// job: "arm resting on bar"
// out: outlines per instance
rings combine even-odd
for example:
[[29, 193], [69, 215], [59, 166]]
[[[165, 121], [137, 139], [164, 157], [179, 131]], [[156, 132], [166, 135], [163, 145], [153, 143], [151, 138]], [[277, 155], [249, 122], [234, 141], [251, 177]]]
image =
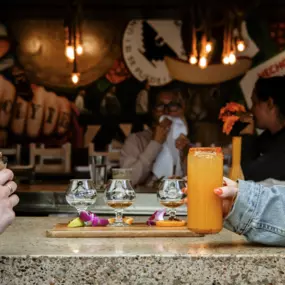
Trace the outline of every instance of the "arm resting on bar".
[[256, 183], [243, 181], [239, 181], [239, 192], [232, 210], [226, 218], [224, 223], [224, 227], [239, 234], [245, 235], [248, 240], [252, 242], [256, 242], [271, 245], [285, 246], [285, 186], [278, 185], [271, 187], [266, 187]]

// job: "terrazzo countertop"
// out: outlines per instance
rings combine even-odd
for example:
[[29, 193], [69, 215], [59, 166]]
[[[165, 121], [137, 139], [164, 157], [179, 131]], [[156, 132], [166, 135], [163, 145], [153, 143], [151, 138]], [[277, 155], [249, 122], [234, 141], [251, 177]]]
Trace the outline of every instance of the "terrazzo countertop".
[[0, 238], [0, 285], [58, 285], [62, 284], [71, 285], [101, 284], [106, 285], [129, 284], [133, 285], [192, 284], [214, 285], [221, 284], [285, 284], [285, 248], [267, 247], [247, 243], [244, 238], [225, 230], [218, 234], [197, 238], [134, 238], [130, 239], [122, 238], [108, 239], [104, 238], [90, 239], [63, 239], [47, 238], [45, 234], [46, 230], [52, 228], [55, 223], [67, 221], [67, 218], [52, 217], [38, 218], [19, 217], [13, 224]]

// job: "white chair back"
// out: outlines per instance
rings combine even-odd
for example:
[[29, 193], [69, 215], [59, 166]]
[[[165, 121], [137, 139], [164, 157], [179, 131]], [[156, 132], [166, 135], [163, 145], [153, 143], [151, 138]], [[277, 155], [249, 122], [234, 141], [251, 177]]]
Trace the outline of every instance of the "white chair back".
[[96, 152], [93, 143], [90, 143], [88, 147], [88, 153], [89, 157], [92, 156], [106, 156], [108, 161], [108, 162], [113, 163], [119, 163], [120, 157], [120, 151], [114, 151], [100, 152]]
[[[66, 143], [60, 148], [47, 148], [42, 144], [38, 149], [35, 144], [30, 144], [30, 164], [35, 165], [35, 173], [71, 173], [71, 143]], [[59, 160], [59, 163], [48, 163], [48, 160], [52, 161]], [[37, 161], [36, 157], [39, 157], [39, 164]]]
[[0, 153], [1, 151], [3, 156], [10, 156], [15, 157], [15, 164], [20, 165], [21, 161], [21, 145], [17, 144], [15, 148], [1, 148], [0, 151]]

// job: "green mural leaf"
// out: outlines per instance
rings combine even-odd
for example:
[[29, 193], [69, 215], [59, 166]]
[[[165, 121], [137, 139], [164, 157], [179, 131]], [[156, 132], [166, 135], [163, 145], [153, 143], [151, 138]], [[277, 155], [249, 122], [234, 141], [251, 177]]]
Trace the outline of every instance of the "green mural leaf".
[[98, 90], [99, 91], [103, 93], [104, 92], [110, 87], [112, 86], [112, 83], [107, 79], [104, 77], [101, 78], [96, 81], [96, 87]]

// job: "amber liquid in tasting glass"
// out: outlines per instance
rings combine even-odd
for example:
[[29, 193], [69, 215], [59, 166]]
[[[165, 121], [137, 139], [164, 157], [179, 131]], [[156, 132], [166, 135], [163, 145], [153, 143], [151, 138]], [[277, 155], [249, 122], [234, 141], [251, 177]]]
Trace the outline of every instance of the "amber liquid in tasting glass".
[[173, 202], [171, 201], [169, 202], [160, 202], [160, 204], [168, 208], [174, 208], [182, 206], [184, 203], [184, 201]]
[[216, 188], [221, 187], [223, 183], [223, 156], [221, 148], [190, 148], [188, 156], [188, 206], [187, 204], [188, 212], [188, 228], [194, 232], [204, 234], [211, 234], [220, 232], [223, 224], [222, 213], [222, 202], [220, 198], [214, 194], [213, 190]]
[[134, 203], [132, 202], [126, 202], [122, 201], [122, 202], [115, 201], [113, 202], [107, 202], [107, 204], [108, 206], [113, 208], [116, 209], [121, 209], [129, 207]]

